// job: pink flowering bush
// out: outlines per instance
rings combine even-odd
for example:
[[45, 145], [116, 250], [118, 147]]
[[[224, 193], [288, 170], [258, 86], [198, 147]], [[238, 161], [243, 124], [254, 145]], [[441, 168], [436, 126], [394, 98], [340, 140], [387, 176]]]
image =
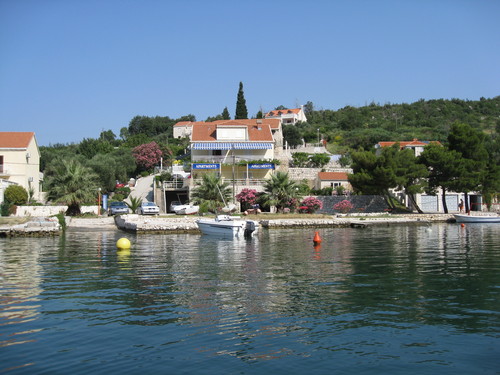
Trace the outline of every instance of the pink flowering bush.
[[147, 170], [148, 170], [159, 164], [163, 154], [158, 144], [154, 141], [147, 144], [143, 144], [136, 147], [131, 151], [135, 159], [137, 164]]
[[236, 200], [241, 203], [242, 209], [243, 210], [245, 210], [249, 208], [256, 203], [257, 195], [257, 190], [253, 189], [244, 188], [240, 193], [236, 195]]
[[314, 197], [306, 197], [301, 203], [299, 208], [299, 212], [304, 213], [311, 213], [311, 214], [317, 210], [322, 208], [323, 206], [322, 202], [318, 199]]
[[348, 200], [344, 200], [338, 203], [333, 206], [334, 210], [339, 211], [345, 214], [354, 208], [353, 204], [349, 201]]

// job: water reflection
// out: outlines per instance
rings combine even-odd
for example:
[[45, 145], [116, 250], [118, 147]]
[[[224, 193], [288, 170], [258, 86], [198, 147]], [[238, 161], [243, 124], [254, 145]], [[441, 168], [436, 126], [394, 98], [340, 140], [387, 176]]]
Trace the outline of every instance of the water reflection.
[[[118, 232], [70, 232], [61, 238], [39, 239], [9, 239], [0, 241], [0, 261], [2, 276], [0, 308], [1, 346], [22, 347], [27, 359], [9, 362], [6, 366], [41, 365], [48, 350], [56, 358], [75, 349], [75, 338], [92, 341], [97, 349], [84, 358], [114, 358], [122, 356], [115, 348], [117, 336], [135, 338], [128, 349], [131, 358], [144, 355], [139, 348], [150, 348], [156, 355], [158, 366], [166, 361], [160, 353], [168, 347], [168, 358], [205, 357], [237, 358], [246, 363], [314, 358], [332, 366], [334, 360], [324, 353], [335, 353], [336, 366], [346, 365], [354, 358], [368, 367], [373, 362], [408, 359], [448, 365], [460, 360], [449, 356], [450, 344], [447, 338], [451, 333], [466, 341], [472, 339], [467, 334], [479, 335], [477, 344], [485, 345], [485, 336], [498, 337], [500, 302], [500, 262], [499, 227], [494, 225], [465, 226], [441, 224], [429, 226], [376, 227], [364, 229], [336, 228], [319, 230], [323, 241], [319, 247], [313, 244], [314, 230], [286, 230], [264, 231], [252, 240], [226, 240], [196, 235], [128, 235]], [[59, 339], [41, 352], [30, 343], [47, 339], [55, 333]], [[116, 250], [116, 240], [127, 235], [133, 244], [130, 251]], [[307, 365], [292, 362], [296, 369], [308, 370]]]

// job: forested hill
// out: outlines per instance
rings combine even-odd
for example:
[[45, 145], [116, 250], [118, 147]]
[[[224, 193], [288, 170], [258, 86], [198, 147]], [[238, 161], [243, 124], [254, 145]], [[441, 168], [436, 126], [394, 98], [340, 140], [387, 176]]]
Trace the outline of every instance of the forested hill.
[[381, 105], [373, 103], [367, 106], [357, 108], [348, 106], [336, 111], [332, 110], [316, 109], [310, 101], [304, 106], [308, 120], [308, 124], [301, 124], [295, 129], [285, 127], [285, 139], [292, 144], [303, 138], [308, 142], [316, 142], [319, 130], [321, 137], [336, 145], [336, 149], [340, 152], [347, 149], [370, 148], [379, 141], [388, 140], [400, 141], [413, 139], [445, 141], [451, 125], [456, 122], [467, 123], [473, 127], [493, 136], [500, 134], [500, 96], [490, 99], [482, 98], [476, 101], [456, 99], [446, 100], [442, 99], [425, 101], [423, 99], [411, 104], [389, 104]]

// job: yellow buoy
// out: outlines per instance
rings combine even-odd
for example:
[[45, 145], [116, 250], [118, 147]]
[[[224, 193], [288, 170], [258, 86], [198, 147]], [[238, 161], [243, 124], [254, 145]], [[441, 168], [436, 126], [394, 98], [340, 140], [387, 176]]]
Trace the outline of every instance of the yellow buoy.
[[131, 245], [130, 241], [126, 238], [121, 238], [117, 241], [116, 245], [118, 249], [130, 249]]

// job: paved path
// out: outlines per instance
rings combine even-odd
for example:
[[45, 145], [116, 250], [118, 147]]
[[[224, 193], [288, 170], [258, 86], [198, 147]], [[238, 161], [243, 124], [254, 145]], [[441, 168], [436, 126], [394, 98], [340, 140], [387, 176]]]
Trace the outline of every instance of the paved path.
[[[146, 177], [142, 177], [137, 180], [134, 189], [133, 188], [129, 197], [138, 197], [143, 200], [149, 201], [153, 201], [153, 190], [154, 176], [148, 176]], [[129, 198], [125, 199], [130, 203]]]

